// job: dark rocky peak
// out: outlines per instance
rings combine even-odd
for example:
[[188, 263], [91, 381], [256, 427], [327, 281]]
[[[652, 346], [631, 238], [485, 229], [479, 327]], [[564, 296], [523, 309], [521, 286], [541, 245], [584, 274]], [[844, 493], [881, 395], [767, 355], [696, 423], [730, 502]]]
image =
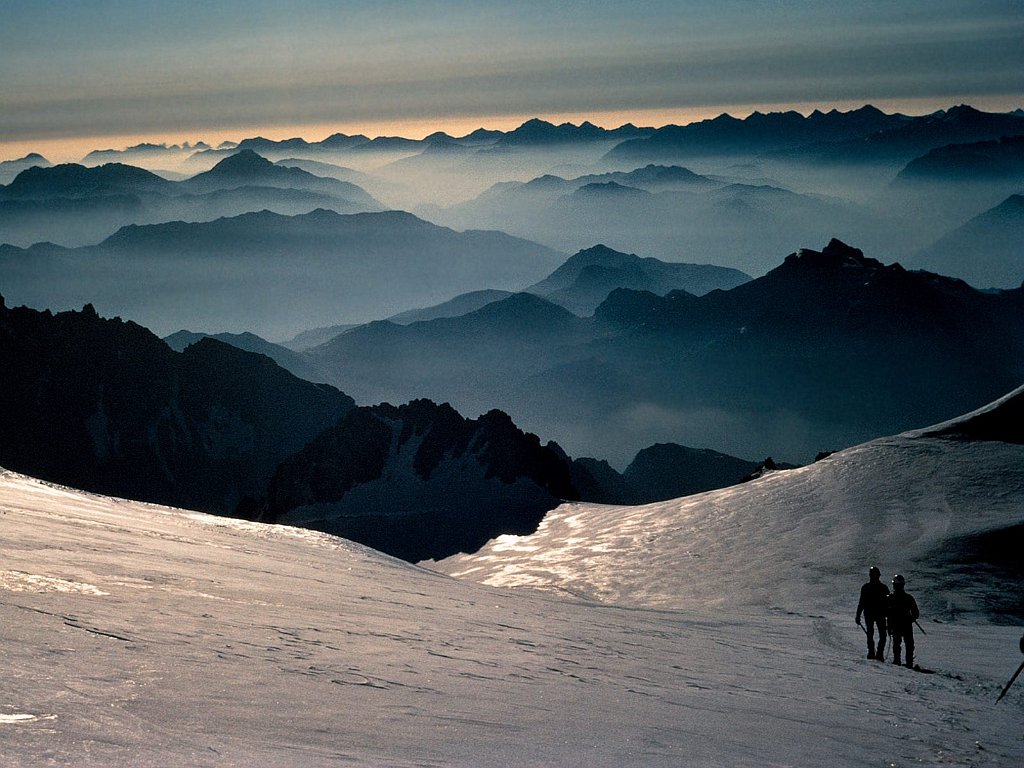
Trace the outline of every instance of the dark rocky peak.
[[961, 104], [944, 111], [938, 118], [946, 122], [952, 122], [975, 121], [983, 118], [984, 113], [968, 105]]
[[517, 128], [501, 137], [497, 143], [501, 145], [550, 144], [580, 141], [592, 141], [623, 136], [622, 129], [610, 132], [587, 121], [579, 125], [567, 122], [557, 125], [534, 117]]
[[546, 174], [528, 181], [523, 187], [532, 190], [554, 190], [559, 189], [565, 185], [567, 179], [551, 174]]
[[538, 435], [523, 432], [515, 425], [510, 416], [502, 411], [494, 409], [481, 416], [477, 421], [479, 429], [469, 450], [480, 455], [482, 464], [486, 467], [486, 478], [497, 478], [508, 485], [521, 478], [528, 478], [554, 498], [572, 500], [580, 498], [572, 484], [570, 468], [555, 449], [541, 445]]
[[339, 150], [345, 149], [368, 142], [369, 138], [363, 134], [352, 135], [348, 135], [339, 132], [332, 135], [319, 142], [319, 146], [324, 149]]
[[312, 521], [307, 513], [301, 513], [306, 525], [341, 535], [411, 561], [444, 557], [458, 551], [474, 551], [488, 540], [503, 533], [528, 533], [535, 529], [546, 512], [565, 499], [578, 499], [567, 458], [559, 450], [541, 445], [538, 436], [520, 431], [505, 413], [493, 410], [476, 419], [465, 419], [450, 406], [419, 399], [399, 407], [388, 404], [355, 409], [280, 466], [270, 485], [264, 518], [289, 522], [288, 512], [297, 508], [314, 511], [320, 516]]
[[596, 182], [585, 184], [574, 192], [574, 196], [605, 198], [632, 197], [649, 197], [651, 193], [631, 186], [627, 186], [614, 181]]
[[484, 321], [488, 324], [514, 327], [521, 333], [543, 330], [574, 324], [577, 318], [569, 311], [532, 293], [523, 292], [514, 294], [505, 299], [493, 302], [463, 317], [476, 322]]
[[479, 128], [460, 138], [462, 141], [470, 143], [485, 143], [495, 141], [506, 135], [502, 131]]
[[39, 153], [31, 152], [23, 157], [7, 161], [3, 161], [3, 163], [16, 164], [36, 164], [51, 165], [50, 161]]
[[640, 451], [623, 473], [623, 478], [634, 488], [638, 498], [644, 503], [671, 499], [737, 484], [757, 467], [755, 462], [706, 449], [696, 449], [672, 443], [658, 443]]
[[228, 156], [216, 164], [207, 174], [212, 175], [244, 175], [262, 171], [275, 167], [273, 163], [256, 152], [252, 149], [242, 149], [236, 153]]
[[46, 479], [104, 493], [207, 511], [233, 512], [243, 495], [262, 492], [277, 465], [354, 406], [352, 400], [333, 388], [301, 381], [265, 358], [207, 338], [178, 354], [148, 330], [133, 323], [100, 317], [90, 304], [78, 312], [53, 313], [0, 307], [0, 370], [4, 370], [4, 393], [8, 406], [0, 411], [0, 464]]
[[[669, 297], [662, 297], [650, 291], [616, 287], [594, 311], [594, 318], [601, 322], [624, 327], [640, 327], [662, 315]], [[676, 293], [687, 296], [694, 300], [698, 298], [683, 291], [673, 291]]]
[[794, 253], [787, 256], [781, 269], [820, 270], [850, 269], [873, 270], [883, 267], [882, 263], [874, 259], [865, 257], [861, 250], [848, 245], [837, 239], [833, 238], [821, 252], [810, 249], [801, 249]]
[[581, 250], [568, 258], [567, 262], [559, 269], [568, 268], [579, 268], [584, 266], [595, 265], [610, 267], [619, 267], [636, 261], [641, 258], [635, 254], [628, 254], [617, 251], [603, 244], [598, 244], [593, 247]]
[[308, 142], [301, 138], [293, 138], [277, 141], [261, 137], [245, 138], [237, 145], [239, 149], [245, 150], [262, 151], [276, 151], [300, 149], [305, 149], [311, 146]]
[[669, 166], [652, 164], [635, 170], [625, 175], [627, 179], [632, 178], [639, 181], [665, 183], [680, 181], [686, 182], [707, 181], [707, 177], [698, 174], [685, 167], [674, 165]]
[[6, 189], [7, 196], [23, 198], [36, 196], [43, 197], [71, 197], [94, 194], [105, 194], [142, 191], [154, 191], [166, 188], [172, 183], [144, 169], [119, 163], [109, 163], [94, 167], [87, 167], [73, 162], [48, 167], [32, 166], [20, 172]]

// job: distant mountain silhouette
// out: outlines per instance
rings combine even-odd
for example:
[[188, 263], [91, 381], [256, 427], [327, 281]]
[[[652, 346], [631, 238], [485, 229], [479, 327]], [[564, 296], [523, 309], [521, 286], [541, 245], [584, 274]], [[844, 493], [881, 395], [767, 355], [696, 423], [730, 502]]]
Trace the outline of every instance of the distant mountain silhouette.
[[458, 228], [480, 227], [497, 229], [569, 251], [597, 241], [617, 250], [641, 252], [666, 261], [697, 261], [730, 267], [751, 274], [761, 274], [775, 265], [769, 254], [789, 250], [793, 242], [823, 240], [838, 233], [845, 237], [866, 231], [874, 233], [879, 229], [879, 216], [863, 207], [841, 199], [801, 194], [769, 185], [730, 184], [693, 174], [685, 168], [646, 166], [627, 173], [590, 175], [567, 179], [548, 174], [524, 183], [507, 183], [494, 186], [473, 200], [426, 213], [431, 220]]
[[194, 153], [209, 150], [211, 146], [202, 141], [193, 144], [186, 142], [180, 145], [174, 144], [169, 145], [165, 144], [141, 143], [121, 150], [109, 149], [91, 151], [80, 161], [84, 165], [93, 166], [102, 164], [123, 162], [130, 163], [147, 162], [159, 165], [173, 164]]
[[522, 293], [494, 302], [468, 314], [403, 325], [387, 322], [374, 322], [345, 333], [308, 352], [331, 382], [345, 381], [354, 397], [363, 402], [402, 402], [416, 398], [457, 402], [462, 412], [483, 412], [496, 403], [495, 391], [504, 389], [508, 383], [562, 360], [560, 348], [577, 344], [591, 337], [588, 325], [565, 309], [536, 296]]
[[841, 165], [872, 163], [900, 167], [920, 156], [947, 145], [991, 141], [1004, 137], [1024, 134], [1024, 117], [1013, 114], [983, 112], [968, 106], [962, 105], [928, 115], [907, 119], [900, 123], [862, 136], [824, 146], [808, 148], [800, 153], [807, 159], [820, 164]]
[[357, 185], [332, 178], [320, 178], [296, 168], [277, 167], [248, 150], [229, 157], [211, 171], [180, 182], [170, 181], [143, 169], [115, 163], [94, 167], [71, 164], [25, 170], [8, 187], [0, 187], [0, 242], [24, 246], [47, 240], [70, 246], [93, 245], [128, 224], [150, 224], [176, 220], [203, 221], [264, 209], [290, 216], [322, 208], [348, 213], [383, 210], [383, 206]]
[[934, 243], [918, 252], [913, 258], [913, 264], [959, 277], [979, 288], [1007, 288], [1020, 287], [1024, 281], [1024, 195], [1012, 195], [998, 205], [974, 218], [940, 238]]
[[911, 182], [936, 182], [946, 184], [953, 182], [973, 183], [995, 181], [1008, 181], [1024, 187], [1024, 135], [964, 144], [950, 144], [931, 150], [926, 154], [911, 161], [897, 176], [894, 183]]
[[447, 400], [465, 413], [500, 407], [525, 428], [550, 436], [574, 455], [600, 455], [622, 466], [641, 448], [659, 442], [703, 445], [730, 455], [780, 455], [792, 461], [808, 462], [820, 451], [948, 418], [992, 399], [1024, 379], [1024, 290], [984, 293], [956, 280], [885, 265], [835, 240], [821, 251], [801, 250], [762, 278], [699, 296], [676, 290], [664, 296], [622, 288], [613, 291], [590, 319], [574, 317], [541, 298], [518, 295], [466, 315], [405, 326], [379, 322], [351, 331], [312, 352], [331, 382], [365, 402], [428, 397]]
[[407, 325], [412, 323], [442, 318], [457, 317], [476, 311], [491, 303], [503, 300], [511, 296], [513, 292], [488, 289], [462, 294], [446, 302], [428, 308], [409, 310], [387, 318], [390, 322], [402, 325]]
[[630, 124], [611, 130], [604, 129], [586, 121], [579, 125], [564, 123], [557, 125], [535, 118], [525, 122], [517, 128], [497, 138], [496, 146], [501, 147], [547, 146], [560, 144], [605, 141], [618, 141], [650, 135], [654, 129], [646, 128], [638, 128]]
[[391, 212], [346, 215], [320, 210], [291, 218], [264, 211], [205, 223], [174, 223], [125, 227], [96, 247], [69, 250], [38, 248], [30, 252], [7, 248], [0, 256], [0, 277], [6, 293], [15, 301], [58, 309], [78, 305], [87, 297], [105, 312], [134, 318], [164, 334], [179, 329], [184, 323], [209, 329], [248, 330], [270, 338], [284, 338], [303, 328], [320, 327], [348, 319], [357, 322], [443, 301], [458, 293], [484, 288], [519, 289], [536, 281], [564, 260], [563, 254], [496, 232], [458, 232], [432, 225], [407, 213]]
[[460, 551], [471, 552], [501, 533], [532, 533], [546, 512], [565, 499], [579, 498], [571, 482], [570, 467], [558, 450], [542, 446], [537, 436], [521, 432], [507, 415], [495, 409], [476, 419], [465, 419], [450, 406], [421, 399], [399, 407], [386, 404], [355, 409], [280, 466], [270, 484], [264, 519], [314, 528], [355, 540], [409, 561], [438, 559]]
[[296, 352], [303, 352], [326, 343], [336, 336], [360, 326], [363, 324], [341, 324], [310, 329], [300, 332], [292, 338], [281, 343], [281, 346]]
[[10, 160], [0, 161], [0, 185], [8, 184], [22, 171], [32, 167], [49, 167], [53, 165], [49, 160], [37, 153], [31, 153], [21, 158]]
[[233, 513], [242, 498], [262, 492], [277, 465], [352, 408], [352, 399], [331, 387], [301, 381], [266, 358], [205, 338], [179, 354], [147, 330], [133, 323], [100, 318], [90, 304], [79, 312], [50, 313], [10, 307], [0, 298], [0, 403], [0, 465], [46, 479], [102, 493], [220, 513]]
[[165, 342], [178, 353], [208, 337], [231, 346], [268, 357], [280, 366], [299, 378], [314, 382], [318, 381], [322, 378], [318, 370], [307, 358], [284, 346], [273, 343], [249, 332], [237, 334], [228, 333], [208, 334], [181, 330], [164, 338]]
[[619, 252], [601, 245], [577, 252], [546, 279], [527, 289], [582, 316], [589, 315], [617, 288], [628, 288], [647, 291], [662, 295], [674, 290], [683, 290], [700, 296], [712, 290], [733, 288], [751, 278], [737, 270], [707, 265], [671, 263]]
[[946, 145], [931, 151], [909, 162], [879, 195], [874, 207], [889, 217], [896, 216], [921, 233], [925, 242], [916, 244], [919, 248], [997, 205], [1011, 195], [1024, 191], [1024, 135], [988, 141]]
[[926, 116], [888, 115], [871, 106], [844, 113], [833, 110], [827, 113], [816, 111], [806, 117], [796, 112], [762, 114], [757, 112], [742, 120], [727, 115], [684, 126], [665, 126], [647, 137], [623, 142], [608, 152], [604, 160], [611, 164], [646, 162], [676, 162], [701, 157], [766, 155], [776, 160], [807, 162], [819, 164], [904, 164], [930, 150], [950, 144], [991, 140], [1024, 133], [1024, 118], [1014, 114], [987, 113], [962, 105]]
[[683, 126], [672, 125], [657, 129], [650, 136], [623, 142], [608, 152], [605, 159], [609, 162], [668, 162], [712, 155], [747, 155], [811, 144], [828, 143], [859, 138], [904, 124], [909, 119], [900, 115], [887, 115], [871, 106], [844, 113], [835, 110], [825, 113], [816, 110], [806, 117], [794, 111], [764, 114], [756, 111], [743, 120], [726, 114], [707, 120]]
[[277, 165], [248, 149], [242, 149], [222, 160], [211, 170], [197, 175], [181, 183], [182, 188], [191, 192], [200, 193], [244, 187], [254, 187], [265, 186], [307, 190], [327, 193], [363, 206], [363, 210], [380, 210], [384, 207], [357, 185], [336, 179], [316, 176], [300, 168]]
[[576, 181], [588, 183], [613, 182], [626, 186], [645, 190], [651, 192], [673, 190], [689, 190], [719, 186], [720, 184], [705, 176], [695, 173], [685, 167], [650, 164], [628, 172], [612, 172], [581, 177]]
[[624, 480], [633, 488], [636, 495], [635, 503], [647, 503], [676, 498], [734, 485], [757, 468], [757, 462], [741, 459], [707, 449], [695, 449], [673, 444], [658, 443], [640, 451], [623, 473]]
[[317, 176], [327, 178], [333, 178], [359, 185], [367, 179], [367, 175], [353, 169], [335, 164], [319, 161], [296, 158], [286, 158], [277, 161], [273, 164], [280, 166], [300, 169]]
[[74, 198], [120, 194], [135, 194], [147, 192], [165, 193], [174, 188], [174, 183], [143, 169], [118, 163], [110, 163], [96, 167], [88, 167], [76, 164], [64, 164], [46, 167], [32, 167], [23, 171], [5, 188], [0, 191], [0, 200], [15, 200], [61, 198]]

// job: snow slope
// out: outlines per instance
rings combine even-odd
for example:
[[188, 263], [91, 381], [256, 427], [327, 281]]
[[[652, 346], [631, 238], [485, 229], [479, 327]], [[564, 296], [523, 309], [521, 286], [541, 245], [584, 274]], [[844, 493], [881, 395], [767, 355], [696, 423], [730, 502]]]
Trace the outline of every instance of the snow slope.
[[[622, 507], [567, 503], [549, 513], [533, 536], [502, 536], [475, 554], [451, 557], [432, 567], [450, 574], [500, 587], [523, 586], [547, 588], [603, 602], [662, 609], [689, 610], [717, 606], [729, 611], [739, 605], [794, 611], [853, 612], [860, 581], [865, 581], [869, 565], [878, 565], [887, 577], [902, 571], [926, 618], [1006, 619], [1004, 613], [1016, 611], [1016, 622], [1024, 618], [1020, 589], [1024, 566], [1018, 555], [1000, 560], [999, 537], [1018, 537], [1024, 522], [1024, 445], [996, 441], [929, 437], [938, 432], [1019, 409], [1024, 388], [962, 419], [853, 447], [804, 468], [770, 473], [747, 484], [645, 506]], [[970, 568], [981, 554], [996, 562], [992, 569]]]
[[[149, 766], [799, 766], [1020, 765], [1024, 759], [1024, 686], [1018, 684], [997, 707], [994, 698], [1019, 661], [1019, 628], [981, 622], [968, 612], [950, 623], [932, 623], [934, 601], [915, 558], [952, 532], [1004, 524], [1021, 506], [1021, 447], [908, 437], [869, 444], [800, 470], [725, 491], [648, 507], [565, 506], [551, 514], [536, 537], [503, 541], [480, 558], [442, 565], [493, 573], [501, 583], [541, 583], [622, 603], [609, 605], [530, 590], [506, 590], [448, 578], [327, 535], [226, 519], [81, 493], [0, 470], [0, 642], [5, 666], [0, 699], [0, 765]], [[932, 676], [864, 659], [863, 637], [852, 621], [853, 601], [869, 559], [888, 570], [907, 566], [910, 590], [927, 598], [918, 655]], [[842, 535], [829, 537], [825, 511], [841, 521]], [[542, 562], [536, 541], [546, 541], [553, 554]], [[857, 466], [877, 480], [856, 482]], [[993, 465], [979, 477], [977, 463]]]

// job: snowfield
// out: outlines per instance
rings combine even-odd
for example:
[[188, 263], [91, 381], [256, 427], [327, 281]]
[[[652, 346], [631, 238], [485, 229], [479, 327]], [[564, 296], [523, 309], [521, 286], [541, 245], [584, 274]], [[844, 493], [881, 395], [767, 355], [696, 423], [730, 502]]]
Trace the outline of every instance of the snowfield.
[[[998, 569], [949, 568], [970, 554], [980, 535], [1024, 523], [1024, 446], [904, 435], [859, 446], [803, 469], [768, 476], [740, 487], [638, 508], [567, 504], [550, 513], [533, 537], [503, 537], [479, 553], [431, 564], [461, 579], [412, 566], [343, 540], [299, 529], [254, 524], [62, 489], [11, 472], [0, 472], [0, 641], [5, 665], [0, 703], [0, 764], [14, 766], [897, 766], [940, 765], [1015, 766], [1024, 764], [1024, 684], [1018, 682], [997, 706], [995, 697], [1020, 662], [1020, 619], [999, 612], [1020, 594], [1021, 582], [1001, 583]], [[857, 594], [870, 564], [904, 572], [923, 612], [917, 657], [932, 675], [866, 659], [863, 633], [852, 623]]]

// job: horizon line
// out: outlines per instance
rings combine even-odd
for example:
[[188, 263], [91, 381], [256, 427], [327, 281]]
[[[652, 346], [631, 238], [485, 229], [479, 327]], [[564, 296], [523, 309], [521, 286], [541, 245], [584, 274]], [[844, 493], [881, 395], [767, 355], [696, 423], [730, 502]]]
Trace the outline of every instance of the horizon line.
[[533, 119], [557, 125], [568, 124], [579, 126], [587, 122], [610, 131], [631, 123], [637, 127], [657, 129], [675, 125], [686, 126], [726, 115], [743, 120], [756, 113], [773, 114], [796, 112], [806, 117], [815, 112], [851, 112], [871, 106], [889, 114], [924, 116], [959, 106], [970, 106], [981, 111], [1008, 113], [1021, 108], [1020, 97], [989, 98], [844, 100], [832, 102], [791, 102], [776, 104], [717, 105], [691, 108], [621, 110], [588, 112], [456, 116], [401, 119], [382, 119], [306, 124], [277, 125], [269, 124], [198, 128], [187, 131], [149, 131], [0, 141], [0, 162], [20, 159], [34, 152], [55, 163], [79, 162], [93, 151], [121, 151], [143, 144], [171, 146], [204, 142], [214, 148], [226, 141], [240, 142], [245, 139], [260, 138], [276, 141], [299, 138], [312, 144], [339, 133], [350, 136], [364, 135], [370, 138], [398, 137], [419, 140], [438, 132], [460, 139], [478, 130], [512, 131]]

